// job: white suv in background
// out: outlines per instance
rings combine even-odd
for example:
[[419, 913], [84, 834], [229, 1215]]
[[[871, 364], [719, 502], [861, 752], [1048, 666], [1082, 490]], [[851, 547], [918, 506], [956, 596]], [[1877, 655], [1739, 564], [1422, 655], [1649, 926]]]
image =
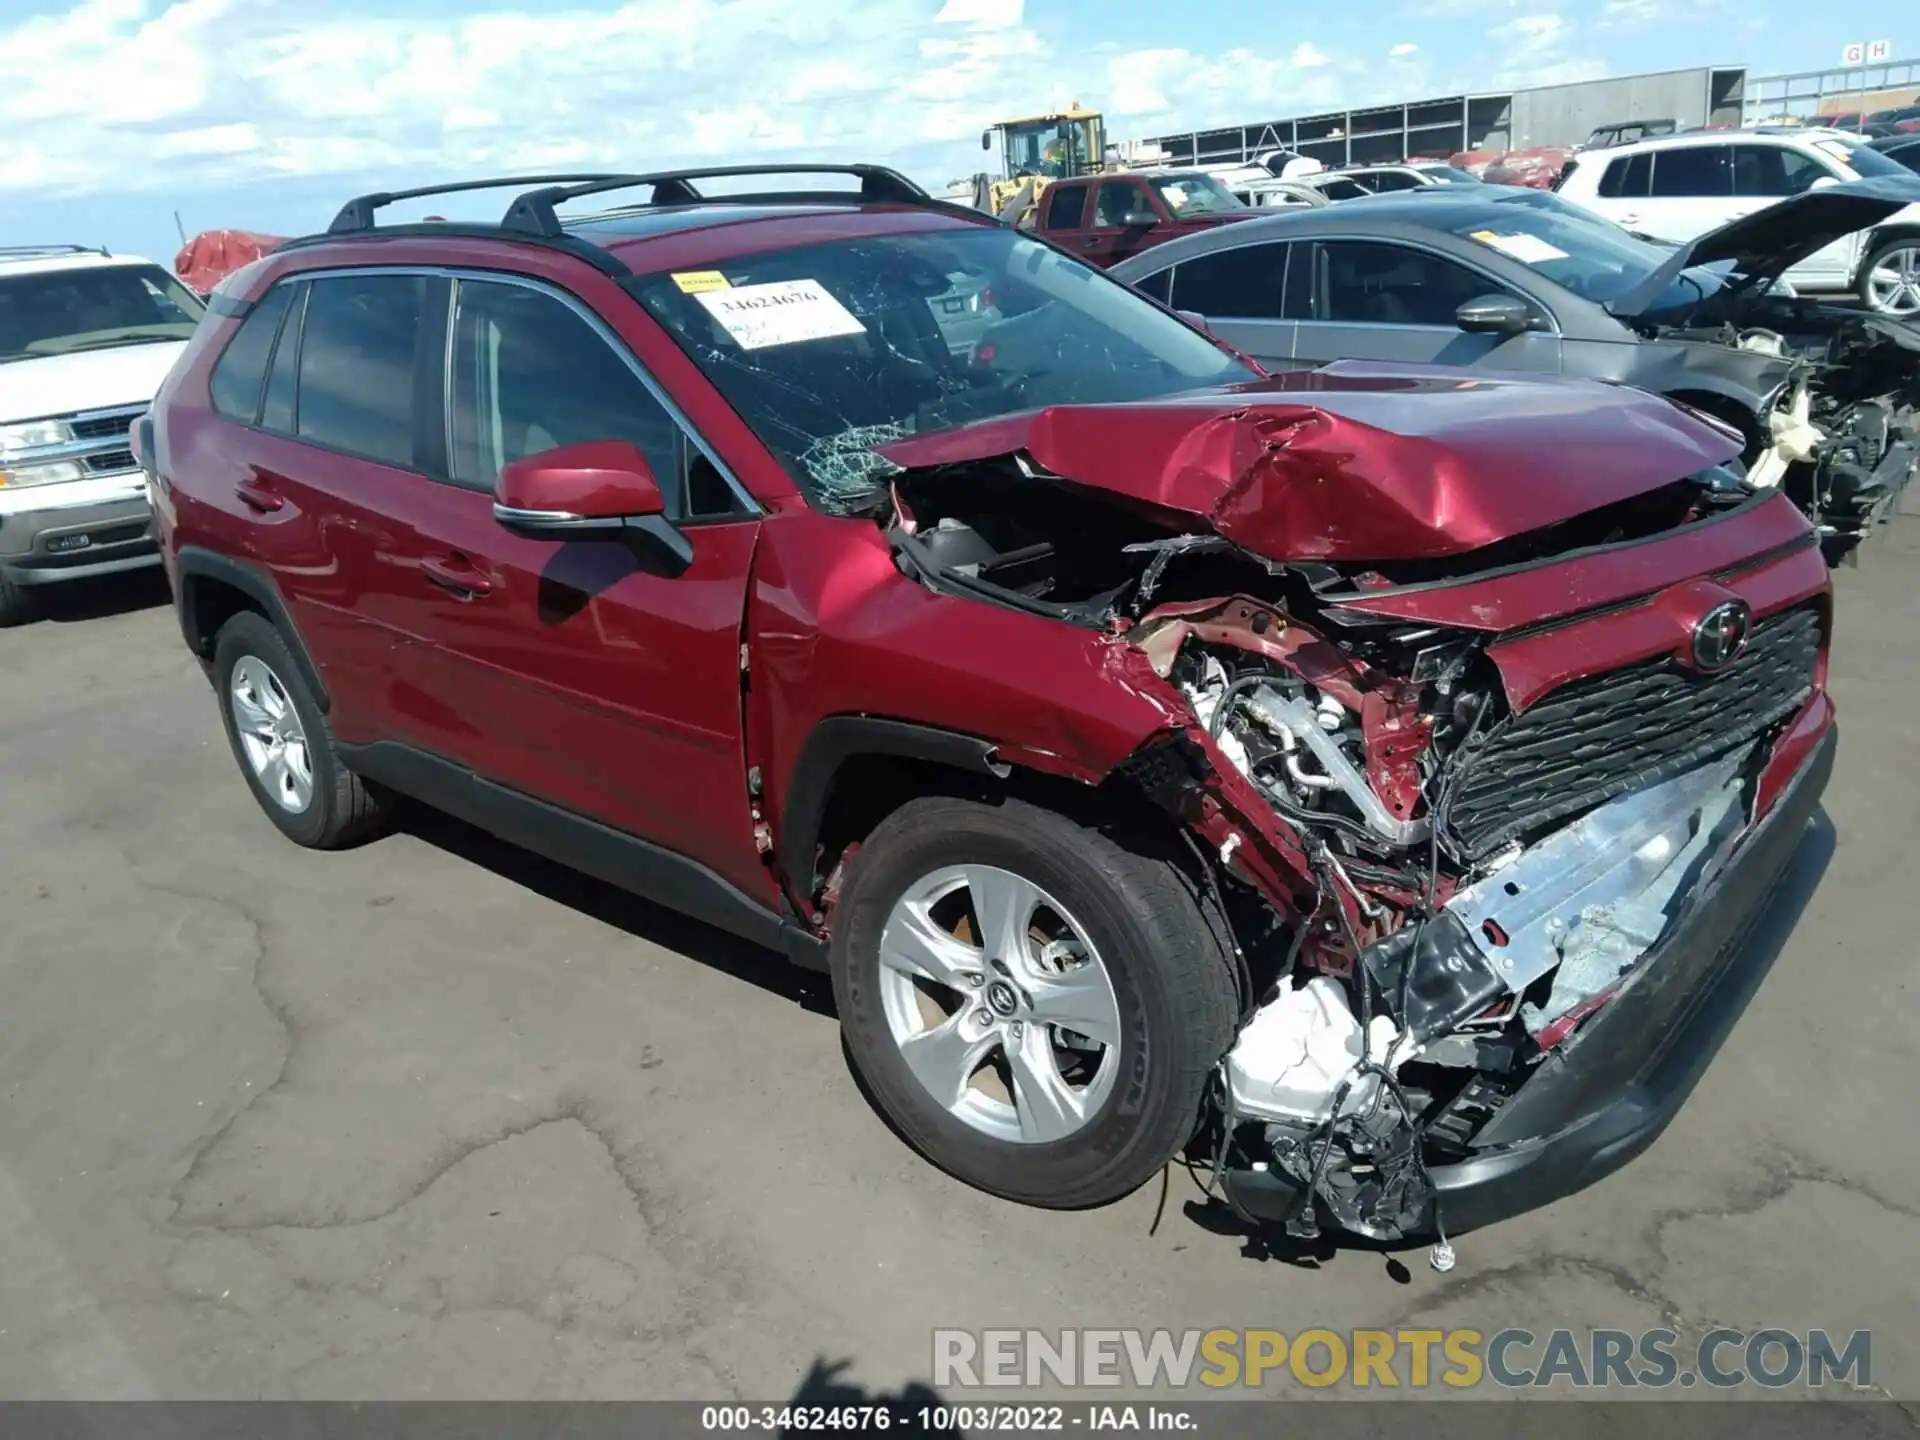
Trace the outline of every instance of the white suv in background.
[[[1557, 188], [1559, 194], [1635, 232], [1680, 244], [1778, 201], [1825, 184], [1887, 175], [1911, 180], [1914, 173], [1845, 132], [1817, 129], [1761, 129], [1668, 136], [1577, 155]], [[1906, 319], [1920, 314], [1920, 204], [1899, 212], [1874, 229], [1849, 235], [1788, 270], [1784, 278], [1798, 291], [1853, 292], [1873, 311]]]
[[205, 308], [172, 274], [147, 260], [74, 245], [0, 248], [0, 625], [15, 623], [31, 613], [32, 590], [47, 583], [76, 580], [159, 563], [144, 477], [130, 450], [129, 426], [144, 413]]

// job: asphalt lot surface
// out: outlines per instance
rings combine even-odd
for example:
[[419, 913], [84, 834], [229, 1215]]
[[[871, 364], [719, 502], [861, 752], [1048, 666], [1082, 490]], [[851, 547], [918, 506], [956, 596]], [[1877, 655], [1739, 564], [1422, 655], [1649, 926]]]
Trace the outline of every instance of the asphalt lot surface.
[[1586, 1193], [1463, 1242], [1452, 1274], [1362, 1248], [1282, 1255], [1206, 1214], [1184, 1172], [1140, 1193], [1098, 1213], [1031, 1212], [970, 1191], [922, 1163], [875, 1117], [849, 1076], [826, 1003], [777, 960], [443, 822], [348, 853], [322, 856], [293, 848], [262, 818], [234, 769], [206, 683], [182, 647], [157, 579], [103, 588], [0, 642], [0, 1397], [786, 1397], [817, 1361], [878, 1392], [929, 1378], [934, 1326], [1438, 1326], [1872, 1329], [1875, 1388], [1905, 1399], [1920, 1389], [1920, 1147], [1915, 1147], [1914, 856], [1920, 852], [1920, 516], [1876, 536], [1858, 569], [1843, 569], [1834, 680], [1845, 738], [1822, 829], [1811, 833], [1794, 884], [1820, 884], [1768, 981], [1677, 1122], [1643, 1159]]

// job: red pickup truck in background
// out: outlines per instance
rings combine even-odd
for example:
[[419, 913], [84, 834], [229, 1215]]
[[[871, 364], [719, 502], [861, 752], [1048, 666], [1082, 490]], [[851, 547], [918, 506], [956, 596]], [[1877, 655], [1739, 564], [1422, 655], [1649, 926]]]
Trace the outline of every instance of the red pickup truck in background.
[[1242, 203], [1213, 176], [1199, 170], [1165, 170], [1088, 176], [1054, 181], [1040, 196], [1033, 212], [1033, 230], [1103, 269], [1148, 247], [1191, 232], [1255, 216], [1261, 212]]

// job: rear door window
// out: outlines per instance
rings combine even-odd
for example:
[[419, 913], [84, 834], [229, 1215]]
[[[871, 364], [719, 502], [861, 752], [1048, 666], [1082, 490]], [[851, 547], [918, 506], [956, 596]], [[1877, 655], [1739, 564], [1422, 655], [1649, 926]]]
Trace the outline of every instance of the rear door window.
[[1079, 228], [1082, 224], [1085, 209], [1088, 187], [1081, 185], [1055, 185], [1049, 193], [1046, 216], [1046, 229], [1054, 230]]
[[1658, 151], [1654, 156], [1650, 195], [1655, 198], [1716, 198], [1732, 196], [1731, 168], [1728, 162], [1731, 147], [1724, 145], [1680, 146]]
[[209, 378], [209, 392], [214, 408], [223, 415], [251, 426], [258, 418], [266, 370], [294, 288], [288, 283], [271, 288], [246, 316], [216, 362]]
[[416, 396], [418, 377], [438, 375], [437, 357], [422, 332], [433, 288], [446, 283], [427, 276], [360, 274], [320, 278], [311, 281], [298, 356], [298, 411], [296, 433], [302, 439], [360, 457], [404, 468], [424, 467], [425, 457], [416, 455]]
[[1289, 245], [1282, 243], [1246, 245], [1179, 262], [1173, 288], [1173, 307], [1211, 317], [1278, 320], [1283, 317], [1283, 302]]

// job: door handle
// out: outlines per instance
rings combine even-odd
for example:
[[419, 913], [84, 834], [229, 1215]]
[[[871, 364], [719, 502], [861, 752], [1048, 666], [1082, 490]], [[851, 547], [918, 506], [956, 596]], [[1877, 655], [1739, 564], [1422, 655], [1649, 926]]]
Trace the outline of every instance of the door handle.
[[1087, 238], [1083, 243], [1084, 248], [1090, 249], [1097, 248], [1101, 243], [1101, 237]]
[[1640, 224], [1640, 216], [1636, 213], [1626, 213], [1617, 216], [1617, 223], [1624, 227]]
[[238, 481], [235, 487], [236, 496], [248, 507], [259, 513], [269, 513], [282, 509], [285, 503], [284, 498], [275, 492], [264, 478], [255, 476]]
[[462, 556], [428, 556], [421, 561], [421, 571], [431, 583], [454, 594], [470, 598], [490, 593], [492, 586], [491, 580]]

